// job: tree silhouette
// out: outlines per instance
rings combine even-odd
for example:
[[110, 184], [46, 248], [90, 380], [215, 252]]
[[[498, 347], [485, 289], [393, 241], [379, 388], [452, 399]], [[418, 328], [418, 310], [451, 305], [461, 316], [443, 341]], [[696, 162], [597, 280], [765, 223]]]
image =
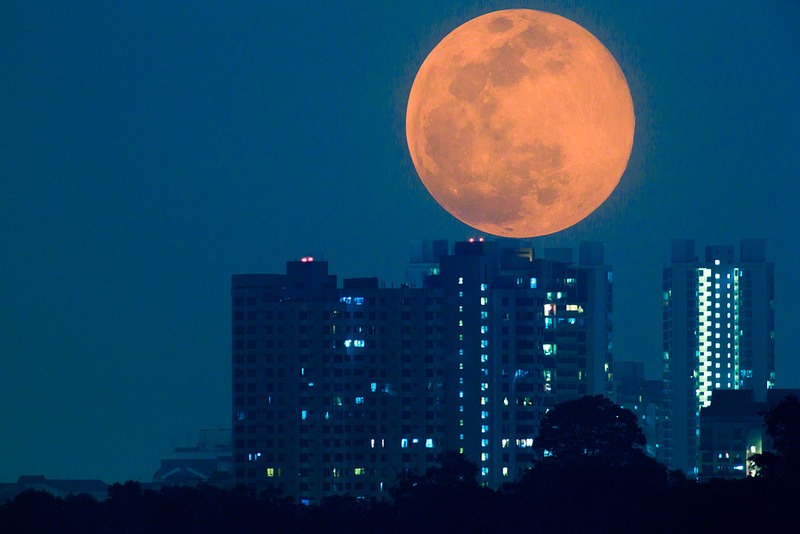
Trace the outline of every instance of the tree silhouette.
[[764, 419], [764, 427], [774, 442], [773, 451], [768, 451], [751, 456], [749, 460], [756, 466], [758, 475], [767, 478], [779, 478], [796, 479], [800, 474], [800, 402], [795, 396], [788, 396], [766, 413]]
[[642, 455], [641, 447], [645, 445], [646, 441], [633, 413], [620, 407], [601, 395], [585, 396], [577, 400], [559, 404], [545, 414], [542, 420], [538, 437], [534, 440], [533, 447], [543, 457], [548, 456], [562, 463], [588, 457], [600, 457], [607, 461], [622, 462]]

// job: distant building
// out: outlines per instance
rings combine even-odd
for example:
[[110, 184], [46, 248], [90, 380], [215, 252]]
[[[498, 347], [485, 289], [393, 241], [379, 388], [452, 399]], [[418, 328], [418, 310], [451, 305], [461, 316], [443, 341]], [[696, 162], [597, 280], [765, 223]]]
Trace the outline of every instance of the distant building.
[[634, 413], [647, 442], [645, 450], [652, 457], [657, 456], [657, 426], [661, 416], [662, 398], [662, 382], [658, 380], [645, 380], [644, 371], [644, 364], [639, 362], [614, 362], [613, 373], [614, 394], [612, 399], [620, 406]]
[[751, 389], [757, 402], [764, 402], [767, 391], [774, 386], [774, 314], [772, 305], [774, 293], [774, 265], [766, 261], [765, 239], [748, 239], [741, 242], [739, 261], [735, 259], [733, 246], [706, 246], [704, 261], [697, 260], [693, 240], [673, 240], [670, 264], [663, 269], [663, 347], [664, 375], [664, 413], [659, 456], [670, 468], [683, 470], [690, 477], [698, 476], [699, 417], [701, 409], [709, 406], [713, 391]]
[[193, 485], [204, 483], [221, 486], [230, 486], [232, 476], [232, 454], [231, 429], [217, 429], [213, 430], [200, 430], [197, 446], [187, 447], [176, 447], [170, 457], [162, 459], [160, 468], [153, 476], [153, 482], [159, 485]]
[[108, 495], [108, 484], [102, 481], [94, 479], [48, 479], [41, 475], [27, 475], [20, 476], [16, 484], [0, 484], [0, 504], [27, 490], [45, 491], [57, 497], [64, 498], [70, 495], [76, 495], [86, 494], [98, 500], [104, 500]]
[[700, 445], [698, 457], [699, 481], [706, 481], [712, 478], [738, 478], [754, 475], [753, 466], [747, 461], [751, 455], [770, 450], [773, 445], [764, 428], [764, 414], [789, 395], [800, 398], [800, 390], [775, 389], [768, 391], [765, 402], [756, 402], [752, 390], [727, 390], [721, 389], [713, 392], [710, 405], [702, 408], [700, 414]]
[[396, 288], [382, 287], [376, 278], [345, 279], [340, 288], [326, 263], [309, 258], [288, 262], [285, 274], [234, 275], [232, 279], [233, 401], [233, 463], [235, 480], [260, 491], [272, 488], [311, 504], [338, 492], [363, 497], [380, 497], [403, 471], [421, 472], [433, 464], [437, 453], [450, 449], [460, 451], [479, 466], [480, 481], [493, 487], [512, 479], [532, 463], [531, 447], [543, 411], [557, 403], [587, 394], [611, 394], [611, 268], [604, 264], [602, 243], [581, 244], [579, 263], [573, 262], [571, 249], [551, 249], [537, 259], [532, 248], [502, 249], [495, 243], [480, 239], [456, 243], [452, 254], [446, 242], [420, 243], [409, 267], [409, 284]]

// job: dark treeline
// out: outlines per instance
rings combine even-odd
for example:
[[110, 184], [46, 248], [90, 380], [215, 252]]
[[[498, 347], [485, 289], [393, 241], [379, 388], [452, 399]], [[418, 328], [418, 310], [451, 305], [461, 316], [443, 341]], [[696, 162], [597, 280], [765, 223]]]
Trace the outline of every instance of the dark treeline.
[[[144, 490], [135, 482], [111, 485], [108, 498], [100, 502], [86, 495], [57, 498], [45, 492], [27, 491], [0, 506], [0, 533], [77, 532], [100, 533], [388, 533], [491, 533], [496, 532], [555, 533], [629, 532], [656, 533], [699, 532], [798, 532], [800, 528], [800, 480], [797, 475], [800, 402], [787, 400], [767, 418], [767, 429], [776, 439], [776, 449], [764, 458], [762, 476], [733, 480], [715, 480], [702, 484], [688, 481], [679, 473], [674, 473], [641, 452], [641, 432], [625, 411], [601, 397], [587, 397], [557, 407], [546, 414], [534, 446], [542, 452], [542, 458], [517, 481], [494, 491], [477, 483], [478, 468], [456, 452], [440, 454], [439, 465], [419, 475], [408, 474], [400, 478], [390, 491], [391, 500], [384, 502], [358, 500], [350, 496], [331, 496], [318, 505], [304, 506], [275, 494], [254, 495], [243, 488], [231, 492], [209, 486], [189, 487], [165, 487], [158, 491]], [[790, 408], [788, 419], [780, 414]]]

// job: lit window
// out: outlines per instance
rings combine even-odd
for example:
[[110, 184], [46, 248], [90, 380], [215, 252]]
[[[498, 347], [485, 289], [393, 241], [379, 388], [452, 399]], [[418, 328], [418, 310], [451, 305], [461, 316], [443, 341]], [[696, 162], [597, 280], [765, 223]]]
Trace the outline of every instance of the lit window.
[[488, 467], [482, 467], [481, 470], [481, 476], [488, 476], [489, 471]]
[[488, 331], [488, 326], [486, 325], [481, 325], [480, 330], [481, 334], [486, 334]]
[[463, 398], [464, 394], [464, 392], [463, 391], [459, 391], [459, 398]]
[[488, 340], [484, 339], [482, 339], [480, 343], [481, 348], [487, 348], [488, 346]]
[[301, 413], [301, 419], [306, 421], [308, 413], [307, 410], [302, 410]]
[[488, 383], [484, 383], [486, 382], [482, 383], [481, 384], [481, 391], [487, 391], [488, 389]]
[[463, 298], [463, 291], [459, 291], [458, 296], [461, 298]]
[[459, 285], [463, 285], [464, 281], [463, 277], [459, 277], [458, 279], [458, 283]]
[[486, 283], [482, 283], [480, 287], [481, 291], [486, 291], [487, 289], [487, 285]]
[[481, 411], [481, 419], [487, 419], [488, 417], [488, 411]]
[[481, 405], [485, 405], [488, 404], [488, 397], [481, 397]]
[[372, 383], [371, 382], [370, 387], [371, 392], [375, 392], [377, 389], [377, 383]]
[[488, 298], [485, 297], [481, 297], [481, 301], [480, 302], [482, 306], [484, 306], [488, 304]]
[[529, 281], [530, 287], [531, 289], [537, 288], [537, 280], [535, 277], [531, 277]]
[[425, 447], [428, 448], [432, 448], [434, 447], [432, 438], [427, 438], [425, 443]]
[[363, 475], [366, 473], [366, 469], [362, 467], [358, 468], [354, 468], [354, 475], [358, 476]]
[[408, 446], [408, 439], [406, 438], [402, 438], [401, 441], [401, 448], [407, 448]]
[[357, 396], [359, 397], [355, 397], [355, 404], [364, 404], [365, 402], [365, 397], [361, 396]]
[[488, 447], [488, 439], [482, 439], [481, 442], [481, 446], [484, 447]]
[[488, 361], [488, 354], [481, 354], [481, 362], [484, 363]]
[[481, 461], [484, 462], [488, 461], [489, 457], [488, 453], [481, 453]]
[[459, 320], [458, 325], [459, 327], [463, 327], [463, 320]]
[[481, 425], [481, 433], [488, 433], [488, 425]]
[[505, 476], [509, 476], [509, 468], [504, 466], [502, 469], [502, 475]]

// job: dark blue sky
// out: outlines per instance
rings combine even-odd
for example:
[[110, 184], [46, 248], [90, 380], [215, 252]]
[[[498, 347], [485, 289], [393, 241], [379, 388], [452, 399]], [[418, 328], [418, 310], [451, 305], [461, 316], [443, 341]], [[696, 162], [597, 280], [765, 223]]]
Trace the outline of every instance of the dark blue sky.
[[800, 386], [800, 340], [795, 332], [800, 319], [800, 249], [797, 245], [800, 146], [800, 3], [785, 0], [710, 2], [642, 1], [568, 2], [347, 2], [43, 2], [14, 0], [0, 4], [0, 439], [0, 482], [23, 475], [150, 480], [161, 454], [195, 439], [198, 428], [230, 427], [230, 274], [283, 271], [285, 261], [309, 254], [325, 258], [339, 276], [377, 276], [394, 283], [402, 281], [409, 239], [461, 239], [478, 234], [440, 209], [416, 177], [403, 139], [405, 104], [415, 72], [429, 50], [454, 27], [485, 12], [512, 7], [543, 9], [569, 17], [593, 32], [616, 57], [631, 84], [637, 121], [634, 154], [618, 188], [599, 210], [577, 226], [535, 242], [536, 247], [577, 245], [580, 240], [605, 240], [607, 261], [615, 266], [615, 359], [644, 361], [654, 377], [660, 368], [660, 277], [672, 237], [694, 237], [699, 244], [736, 244], [745, 237], [767, 237], [768, 257], [776, 263], [777, 386]]

